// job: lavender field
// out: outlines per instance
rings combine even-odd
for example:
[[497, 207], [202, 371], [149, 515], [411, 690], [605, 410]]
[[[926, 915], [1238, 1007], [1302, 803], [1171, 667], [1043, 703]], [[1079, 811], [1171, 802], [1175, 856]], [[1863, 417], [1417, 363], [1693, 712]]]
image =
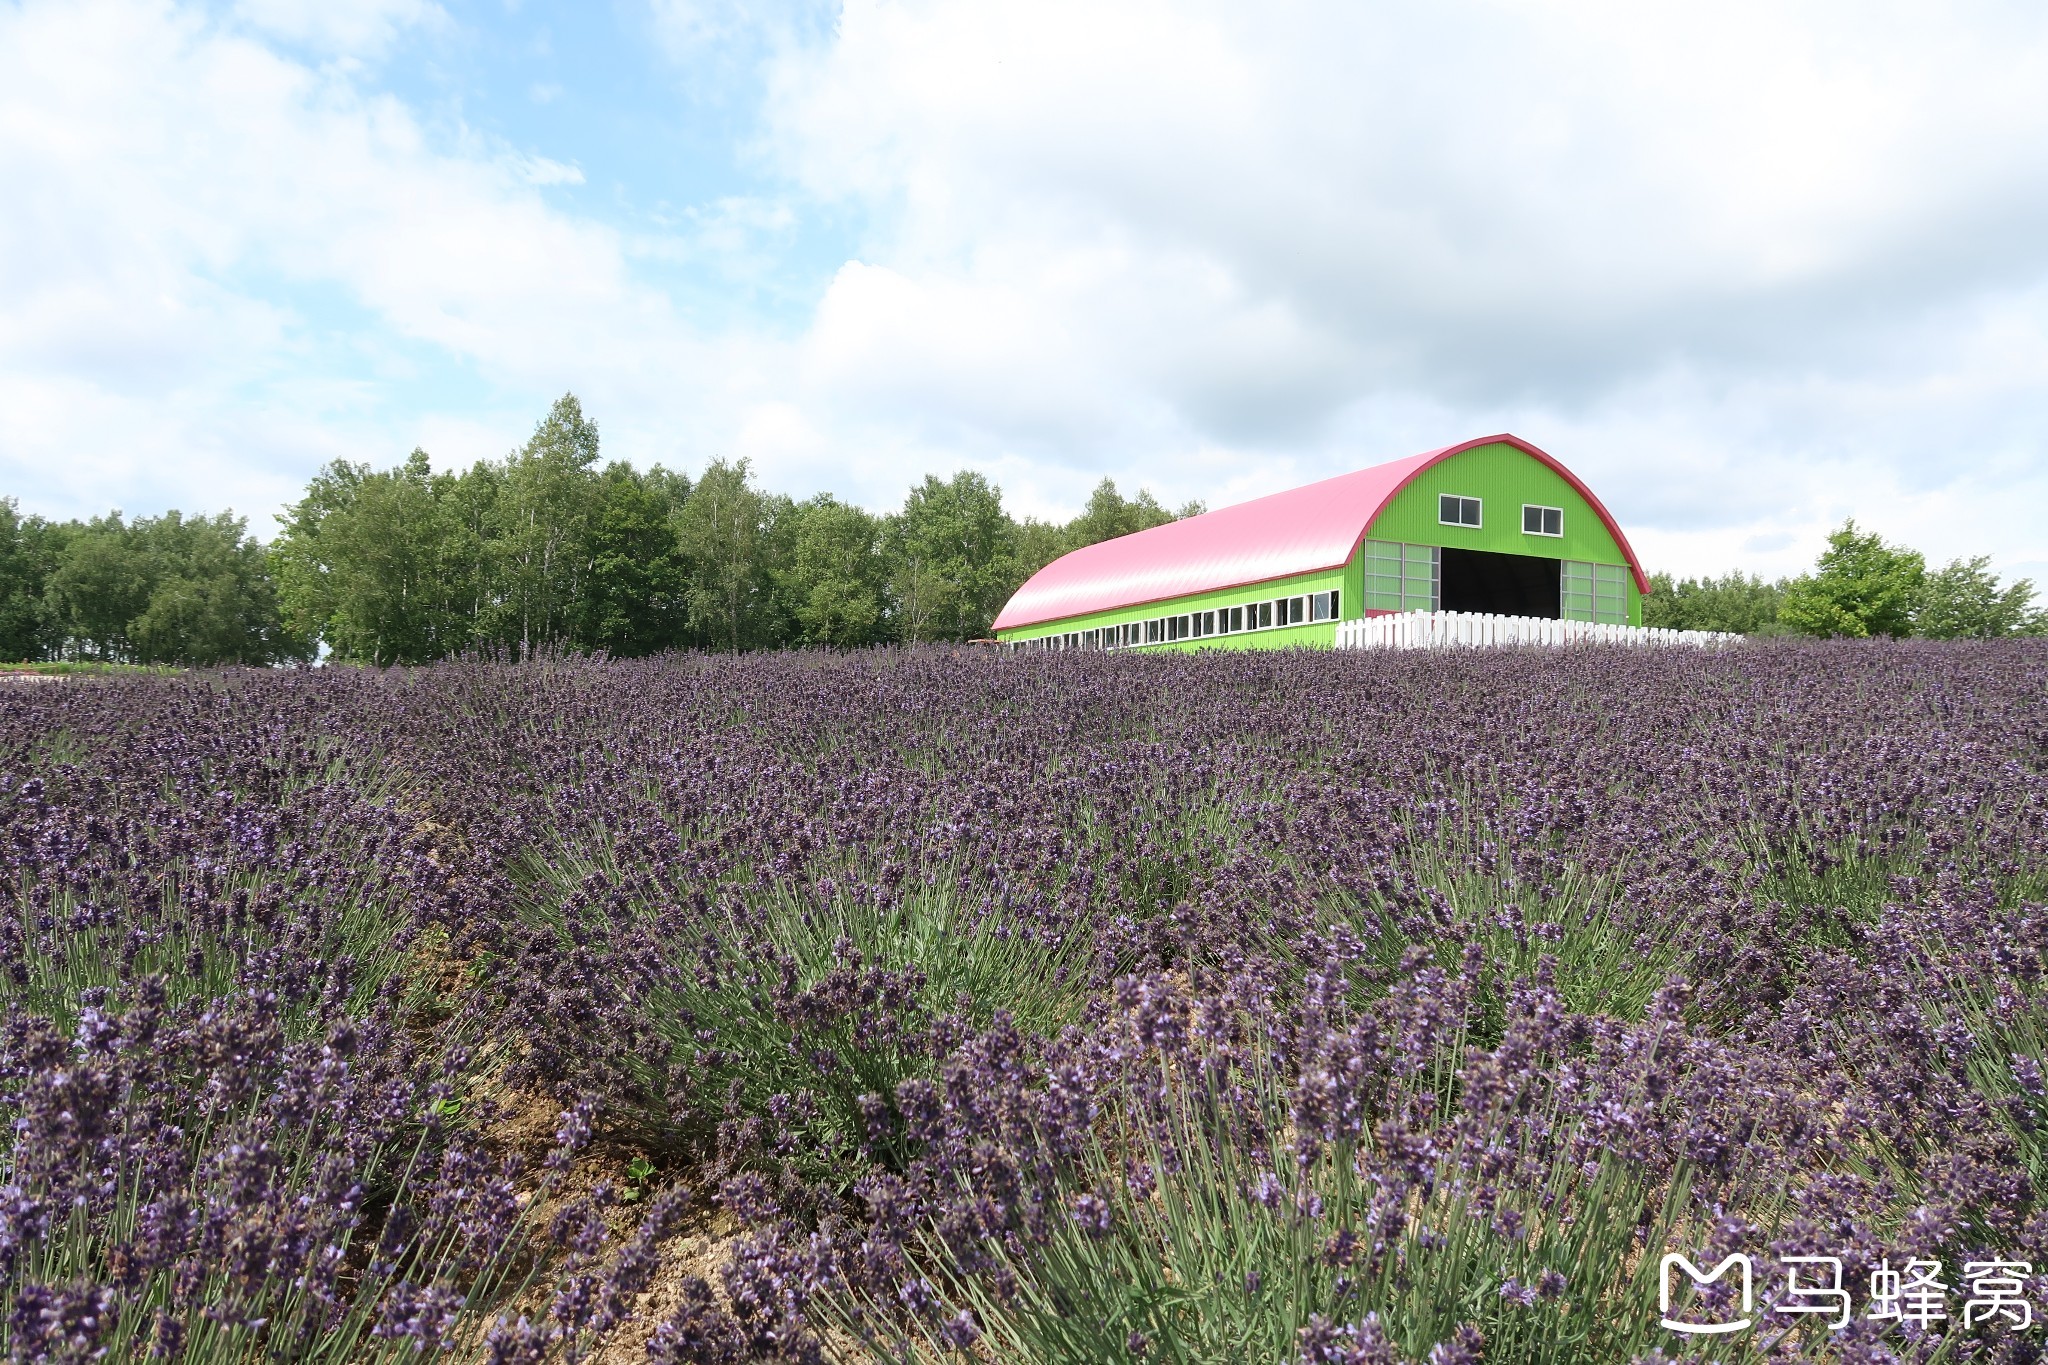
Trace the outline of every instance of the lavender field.
[[[14, 904], [0, 920], [0, 1109], [10, 1129], [0, 1180], [0, 1336], [11, 1360], [1174, 1362], [2036, 1361], [2048, 1332], [2048, 992], [2048, 644], [1784, 643], [1722, 651], [1030, 656], [908, 651], [246, 672], [64, 683], [0, 695], [0, 828]], [[1732, 1273], [1659, 1304], [1666, 1256], [1751, 1258], [1755, 1302], [1745, 1310]]]

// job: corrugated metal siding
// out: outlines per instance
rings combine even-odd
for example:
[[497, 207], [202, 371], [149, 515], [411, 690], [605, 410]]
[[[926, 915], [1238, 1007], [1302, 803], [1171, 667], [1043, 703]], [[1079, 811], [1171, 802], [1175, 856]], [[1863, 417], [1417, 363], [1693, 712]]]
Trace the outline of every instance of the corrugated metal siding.
[[[1512, 445], [1494, 444], [1470, 449], [1419, 472], [1375, 517], [1368, 534], [1377, 539], [1605, 563], [1627, 562], [1615, 537], [1587, 499], [1561, 474]], [[1481, 528], [1445, 525], [1438, 520], [1438, 497], [1444, 493], [1480, 497], [1485, 515]], [[1564, 535], [1558, 537], [1531, 535], [1521, 529], [1523, 503], [1563, 508]]]

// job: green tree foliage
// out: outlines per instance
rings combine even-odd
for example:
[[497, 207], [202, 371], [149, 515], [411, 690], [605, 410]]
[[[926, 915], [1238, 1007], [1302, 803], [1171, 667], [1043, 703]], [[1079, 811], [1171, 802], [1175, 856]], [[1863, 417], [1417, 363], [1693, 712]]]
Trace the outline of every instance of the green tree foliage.
[[1651, 575], [1652, 592], [1643, 601], [1643, 625], [1654, 627], [1760, 635], [1781, 633], [1778, 614], [1785, 591], [1784, 581], [1772, 582], [1737, 571], [1718, 577], [1709, 576], [1674, 581], [1671, 575], [1662, 573]]
[[150, 589], [147, 565], [132, 550], [130, 532], [118, 511], [103, 518], [95, 518], [70, 538], [51, 573], [45, 595], [49, 613], [69, 647], [70, 657], [126, 661], [132, 658], [129, 623], [147, 607]]
[[62, 639], [46, 601], [46, 587], [73, 529], [36, 516], [20, 517], [14, 498], [0, 499], [0, 660], [38, 660], [50, 656]]
[[879, 519], [826, 493], [787, 507], [775, 519], [779, 551], [773, 576], [782, 611], [793, 626], [792, 641], [812, 645], [848, 647], [873, 643], [885, 638], [888, 585], [883, 556], [884, 526]]
[[1027, 516], [1016, 524], [1013, 541], [1013, 577], [1018, 586], [1041, 568], [1075, 548], [1068, 539], [1066, 526]]
[[1008, 516], [996, 485], [972, 470], [921, 480], [898, 512], [881, 518], [824, 493], [799, 502], [759, 489], [748, 461], [714, 460], [697, 480], [657, 467], [644, 475], [619, 462], [598, 468], [599, 433], [572, 394], [563, 396], [520, 450], [457, 475], [433, 475], [423, 452], [389, 472], [340, 463], [323, 472], [286, 516], [274, 560], [290, 620], [342, 658], [382, 664], [440, 658], [469, 644], [600, 649], [622, 656], [690, 646], [732, 650], [793, 644], [846, 647], [893, 641], [961, 640], [986, 635], [995, 614], [1024, 578], [1064, 552], [1174, 519], [1147, 491], [1126, 500], [1110, 479], [1099, 484], [1081, 514], [1066, 525]]
[[273, 559], [287, 618], [295, 628], [321, 639], [338, 659], [381, 665], [430, 661], [476, 646], [530, 649], [568, 646], [636, 656], [685, 643], [686, 573], [675, 535], [674, 518], [691, 492], [689, 479], [658, 467], [644, 475], [617, 461], [598, 469], [599, 433], [572, 395], [565, 395], [538, 424], [532, 438], [502, 461], [483, 461], [460, 473], [433, 474], [427, 453], [416, 450], [402, 465], [385, 471], [339, 461], [314, 478], [302, 500], [286, 511]]
[[337, 658], [381, 665], [430, 660], [457, 651], [469, 642], [474, 622], [477, 555], [463, 552], [453, 530], [451, 496], [456, 478], [432, 475], [426, 453], [416, 449], [402, 466], [383, 472], [338, 461], [315, 476], [302, 500], [287, 511], [273, 562], [287, 622], [298, 632], [323, 639]]
[[767, 550], [771, 528], [771, 503], [753, 484], [749, 460], [712, 462], [674, 518], [676, 545], [689, 574], [684, 596], [689, 630], [712, 648], [734, 651], [766, 642], [772, 613], [767, 610], [770, 584]]
[[824, 494], [798, 502], [759, 489], [748, 461], [713, 461], [697, 481], [658, 466], [644, 474], [623, 463], [601, 464], [599, 431], [574, 395], [564, 394], [517, 450], [458, 472], [437, 472], [421, 449], [388, 470], [341, 460], [322, 469], [278, 519], [279, 535], [267, 553], [230, 517], [123, 522], [120, 516], [53, 526], [0, 500], [0, 647], [20, 658], [266, 662], [300, 657], [316, 645], [338, 660], [378, 666], [427, 662], [472, 648], [601, 650], [624, 656], [688, 646], [733, 650], [794, 644], [837, 647], [981, 637], [1021, 581], [1062, 553], [1200, 512], [1198, 503], [1170, 513], [1146, 490], [1128, 499], [1106, 478], [1070, 523], [1011, 518], [994, 483], [972, 470], [920, 481], [897, 513], [880, 517]]
[[1081, 514], [1067, 525], [1064, 539], [1069, 550], [1127, 535], [1175, 520], [1175, 515], [1160, 505], [1149, 491], [1141, 489], [1135, 498], [1127, 500], [1122, 497], [1113, 480], [1105, 477], [1095, 488]]
[[1792, 632], [1840, 636], [1912, 635], [1930, 638], [1987, 638], [2048, 632], [2048, 615], [2033, 607], [2035, 586], [2025, 578], [2005, 586], [1989, 569], [1989, 556], [1953, 561], [1937, 572], [1928, 572], [1919, 553], [1888, 544], [1848, 522], [1833, 534], [1813, 573], [1797, 579], [1771, 582], [1735, 571], [1721, 577], [1675, 580], [1669, 574], [1652, 574], [1652, 593], [1643, 601], [1645, 626], [1764, 635]]
[[130, 528], [137, 557], [146, 565], [149, 593], [145, 608], [129, 625], [136, 662], [217, 665], [229, 663], [266, 664], [310, 657], [309, 641], [284, 627], [264, 547], [248, 535], [246, 520], [226, 513], [188, 518], [173, 510], [159, 517], [137, 519]]
[[267, 664], [307, 657], [307, 641], [284, 625], [262, 545], [246, 535], [246, 522], [228, 513], [187, 519], [175, 511], [125, 524], [118, 512], [90, 522], [68, 537], [49, 574], [44, 594], [46, 615], [60, 641], [56, 650], [73, 658], [126, 662], [213, 665], [228, 663]]
[[586, 419], [575, 396], [564, 395], [541, 421], [527, 444], [509, 457], [487, 518], [490, 563], [496, 594], [486, 615], [485, 630], [491, 637], [529, 653], [537, 645], [567, 638], [582, 597], [598, 490], [591, 471], [600, 454], [597, 426]]
[[658, 468], [645, 478], [622, 462], [606, 466], [592, 491], [587, 536], [588, 555], [575, 639], [579, 644], [616, 655], [637, 656], [671, 646], [680, 638], [687, 611], [688, 577], [671, 522], [688, 498], [689, 483]]
[[2036, 593], [2031, 580], [2021, 579], [2004, 588], [1988, 568], [1988, 555], [1965, 560], [1957, 559], [1922, 580], [1913, 612], [1914, 633], [1931, 638], [1992, 638], [2020, 634], [2040, 634], [2048, 630], [2048, 616], [2030, 606]]
[[909, 641], [981, 638], [1017, 583], [1015, 526], [1002, 507], [1000, 491], [983, 474], [962, 470], [949, 481], [929, 475], [911, 491], [901, 512], [891, 521], [889, 541], [890, 579], [903, 638]]
[[1858, 530], [1852, 518], [1832, 534], [1814, 572], [1788, 583], [1779, 614], [1780, 622], [1797, 633], [1820, 636], [1902, 636], [1910, 634], [1925, 575], [1924, 558], [1917, 552], [1887, 544], [1877, 534]]

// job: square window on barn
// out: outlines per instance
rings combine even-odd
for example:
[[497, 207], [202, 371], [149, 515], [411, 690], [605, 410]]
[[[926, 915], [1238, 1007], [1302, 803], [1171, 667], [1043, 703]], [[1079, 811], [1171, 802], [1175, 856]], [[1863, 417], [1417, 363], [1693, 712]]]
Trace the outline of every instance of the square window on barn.
[[1268, 601], [1259, 603], [1256, 607], [1257, 619], [1256, 623], [1258, 628], [1270, 628], [1272, 624], [1272, 603]]
[[1439, 498], [1439, 520], [1441, 524], [1476, 528], [1482, 525], [1481, 499], [1457, 495], [1445, 494]]
[[1523, 509], [1523, 530], [1524, 534], [1557, 537], [1562, 537], [1562, 508], [1524, 504]]

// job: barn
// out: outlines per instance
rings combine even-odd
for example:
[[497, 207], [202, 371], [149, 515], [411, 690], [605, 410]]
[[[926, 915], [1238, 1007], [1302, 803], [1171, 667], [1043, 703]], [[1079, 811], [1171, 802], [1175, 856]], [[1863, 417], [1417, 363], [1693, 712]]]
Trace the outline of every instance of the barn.
[[1426, 452], [1076, 550], [1045, 566], [1016, 592], [993, 623], [998, 641], [1020, 648], [1078, 649], [1329, 646], [1341, 621], [1390, 613], [1452, 611], [1639, 626], [1648, 581], [1620, 528], [1593, 492], [1557, 459], [1518, 437], [1501, 433]]

